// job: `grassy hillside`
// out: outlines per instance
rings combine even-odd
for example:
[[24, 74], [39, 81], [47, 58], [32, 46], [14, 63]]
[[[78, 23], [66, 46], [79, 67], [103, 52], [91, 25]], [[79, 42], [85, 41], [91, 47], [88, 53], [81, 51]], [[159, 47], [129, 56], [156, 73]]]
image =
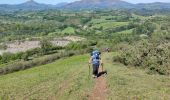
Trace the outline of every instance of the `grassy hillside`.
[[75, 32], [74, 28], [70, 27], [65, 28], [62, 32], [62, 33], [66, 33], [71, 34], [75, 33]]
[[[170, 98], [170, 88], [169, 84], [170, 82], [170, 78], [169, 76], [153, 75], [148, 75], [146, 70], [141, 69], [137, 69], [133, 67], [126, 67], [123, 65], [116, 63], [111, 63], [109, 62], [113, 61], [111, 60], [109, 54], [105, 56], [107, 60], [105, 61], [107, 68], [107, 69], [109, 72], [107, 79], [109, 91], [108, 92], [108, 99], [111, 100], [151, 100], [169, 100]], [[116, 54], [111, 54], [114, 55]]]
[[94, 28], [98, 28], [103, 27], [103, 29], [107, 29], [117, 27], [128, 25], [128, 22], [106, 22], [104, 23], [96, 24], [91, 27]]
[[120, 34], [124, 35], [128, 35], [132, 34], [133, 29], [129, 29], [131, 30], [127, 30], [119, 32], [113, 33], [114, 34], [120, 35]]
[[91, 90], [93, 85], [93, 81], [88, 79], [88, 73], [87, 60], [88, 56], [86, 55], [84, 56], [78, 56], [59, 60], [53, 63], [35, 68], [6, 75], [2, 76], [0, 76], [0, 99], [4, 100], [11, 99], [19, 100], [28, 99], [51, 99], [66, 100], [69, 98], [70, 100], [74, 100], [74, 98], [76, 98], [80, 100], [86, 98], [86, 93], [87, 93]]
[[[13, 99], [17, 100], [28, 99], [46, 99], [55, 100], [56, 98], [59, 100], [75, 100], [75, 98], [78, 100], [84, 100], [88, 99], [88, 95], [93, 91], [95, 80], [88, 78], [88, 68], [87, 63], [88, 59], [88, 55], [82, 55], [80, 56], [76, 56], [69, 58], [62, 59], [50, 64], [34, 68], [27, 70], [14, 73], [2, 76], [0, 76], [0, 96], [2, 100], [7, 99]], [[131, 99], [129, 100], [136, 99], [141, 100], [145, 99], [154, 100], [169, 100], [170, 98], [169, 93], [170, 95], [170, 86], [169, 88], [170, 79], [168, 76], [152, 75], [148, 75], [145, 70], [126, 67], [120, 64], [112, 63], [112, 55], [115, 55], [115, 53], [104, 54], [102, 55], [104, 62], [104, 66], [108, 71], [108, 75], [106, 76], [107, 84], [107, 100], [120, 100]]]

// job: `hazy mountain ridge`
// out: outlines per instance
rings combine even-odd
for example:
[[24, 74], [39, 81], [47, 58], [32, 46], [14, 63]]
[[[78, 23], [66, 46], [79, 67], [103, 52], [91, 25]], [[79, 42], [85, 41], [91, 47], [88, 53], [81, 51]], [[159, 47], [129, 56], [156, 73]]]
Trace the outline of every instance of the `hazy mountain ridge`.
[[38, 3], [33, 0], [30, 0], [24, 3], [12, 5], [10, 4], [0, 4], [0, 10], [3, 10], [1, 11], [5, 10], [6, 12], [6, 10], [10, 11], [17, 10], [39, 10], [52, 9], [56, 9], [63, 6], [67, 5], [69, 3], [63, 2], [62, 2], [58, 4], [54, 5], [48, 4]]
[[83, 9], [144, 9], [142, 8], [151, 9], [170, 9], [170, 3], [154, 2], [156, 3], [144, 3], [134, 4], [121, 0], [85, 0], [77, 1], [70, 3], [64, 3], [66, 2], [60, 3], [55, 5], [45, 4], [38, 3], [33, 0], [30, 0], [26, 2], [25, 3], [13, 5], [5, 4], [1, 4], [0, 6], [0, 10], [4, 11], [9, 10], [7, 11], [20, 10], [37, 10], [54, 9], [78, 9], [76, 10]]
[[136, 5], [138, 8], [142, 8], [153, 9], [170, 9], [170, 3], [156, 2], [152, 3], [140, 3]]
[[90, 0], [92, 1], [88, 0], [83, 0], [81, 1], [77, 1], [69, 4], [65, 6], [64, 7], [64, 8], [69, 9], [90, 9], [97, 8], [101, 9], [106, 8], [123, 8], [121, 7], [125, 8], [129, 8], [133, 7], [133, 4], [120, 0]]

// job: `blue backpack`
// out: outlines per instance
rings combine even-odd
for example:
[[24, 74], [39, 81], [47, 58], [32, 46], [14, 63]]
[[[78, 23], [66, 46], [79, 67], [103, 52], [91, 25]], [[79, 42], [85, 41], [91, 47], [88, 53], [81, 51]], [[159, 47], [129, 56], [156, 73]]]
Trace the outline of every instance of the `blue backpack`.
[[101, 53], [100, 52], [96, 50], [95, 52], [94, 50], [91, 54], [92, 60], [92, 64], [99, 64], [100, 62], [100, 55]]

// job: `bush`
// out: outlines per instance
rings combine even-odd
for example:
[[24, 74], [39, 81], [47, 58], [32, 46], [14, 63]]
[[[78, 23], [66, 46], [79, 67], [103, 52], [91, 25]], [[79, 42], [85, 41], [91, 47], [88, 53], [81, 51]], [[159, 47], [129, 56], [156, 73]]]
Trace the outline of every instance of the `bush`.
[[85, 53], [83, 50], [81, 51], [71, 51], [63, 52], [51, 55], [50, 55], [43, 57], [28, 61], [22, 61], [11, 64], [6, 66], [2, 68], [0, 68], [0, 74], [6, 74], [18, 71], [23, 70], [37, 66], [44, 65], [52, 62], [58, 59], [65, 57], [71, 57], [71, 56], [80, 54]]
[[66, 46], [66, 50], [78, 50], [85, 49], [90, 45], [88, 43], [82, 42], [77, 43], [73, 42], [71, 43]]
[[92, 40], [90, 41], [89, 41], [88, 45], [91, 46], [96, 46], [97, 45], [97, 41]]
[[2, 57], [0, 62], [2, 63], [6, 63], [16, 59], [16, 56], [14, 54], [10, 53], [3, 53]]
[[0, 44], [0, 49], [6, 50], [7, 49], [7, 45], [3, 44]]
[[137, 26], [133, 31], [134, 34], [138, 34], [139, 35], [144, 34], [150, 37], [152, 37], [153, 34], [155, 29], [156, 29], [156, 25], [150, 21], [148, 21], [150, 20], [146, 21], [140, 25]]
[[42, 49], [42, 55], [44, 55], [48, 53], [53, 46], [51, 42], [50, 42], [46, 39], [44, 39], [40, 41], [41, 51]]
[[156, 41], [158, 42], [152, 41], [153, 42], [144, 41], [141, 42], [141, 41], [136, 44], [130, 45], [124, 46], [126, 47], [121, 48], [120, 53], [121, 54], [115, 57], [114, 56], [114, 61], [117, 61], [123, 63], [125, 65], [131, 65], [133, 66], [146, 68], [150, 70], [150, 72], [156, 72], [162, 75], [165, 75], [170, 74], [170, 55], [170, 47], [169, 43], [161, 41]]
[[49, 42], [44, 40], [44, 41], [41, 42], [41, 48], [37, 48], [29, 50], [25, 52], [15, 53], [17, 54], [9, 53], [7, 52], [0, 56], [0, 62], [1, 64], [8, 63], [12, 61], [18, 60], [22, 59], [26, 61], [30, 60], [30, 58], [33, 58], [39, 56], [53, 54], [59, 52], [57, 51], [64, 48], [59, 46], [54, 46], [50, 43]]

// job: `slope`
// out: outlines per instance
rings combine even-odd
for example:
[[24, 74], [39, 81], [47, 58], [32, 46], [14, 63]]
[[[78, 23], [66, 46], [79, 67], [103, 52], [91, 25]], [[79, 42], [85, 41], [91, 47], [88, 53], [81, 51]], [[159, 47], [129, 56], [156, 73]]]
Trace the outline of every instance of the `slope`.
[[2, 76], [0, 76], [0, 100], [5, 100], [12, 99], [17, 100], [44, 99], [56, 100], [56, 98], [59, 100], [69, 100], [76, 100], [73, 98], [76, 98], [80, 100], [82, 99], [86, 99], [87, 98], [87, 94], [91, 89], [93, 85], [93, 81], [88, 79], [88, 73], [87, 60], [88, 56], [86, 55], [82, 55], [84, 56], [77, 56], [69, 58], [62, 59], [50, 64], [26, 70]]
[[107, 77], [108, 95], [108, 99], [111, 100], [152, 100], [170, 100], [170, 78], [169, 76], [153, 75], [148, 75], [146, 70], [136, 68], [132, 67], [127, 67], [123, 65], [116, 63], [110, 63], [112, 62], [112, 58], [110, 58], [110, 55], [116, 55], [116, 53], [112, 53], [114, 54], [106, 54], [105, 57], [105, 65], [108, 71], [109, 71]]
[[[112, 56], [117, 54], [115, 53], [103, 53], [102, 57], [104, 61], [104, 66], [108, 71], [108, 75], [104, 77], [104, 75], [97, 79], [89, 79], [88, 76], [88, 66], [87, 68], [88, 55], [74, 56], [74, 57], [62, 59], [50, 64], [34, 68], [27, 70], [14, 73], [2, 76], [0, 76], [0, 99], [4, 100], [8, 99], [21, 100], [33, 99], [64, 100], [88, 100], [86, 99], [94, 100], [102, 100], [106, 99], [111, 100], [127, 100], [125, 99], [134, 100], [146, 99], [153, 100], [169, 100], [170, 98], [169, 94], [170, 94], [170, 76], [150, 75], [146, 74], [146, 70], [132, 68], [128, 68], [123, 65], [114, 63], [112, 61]], [[100, 96], [94, 93], [99, 91], [97, 90], [101, 90]], [[94, 96], [99, 97], [94, 99], [93, 95]]]

